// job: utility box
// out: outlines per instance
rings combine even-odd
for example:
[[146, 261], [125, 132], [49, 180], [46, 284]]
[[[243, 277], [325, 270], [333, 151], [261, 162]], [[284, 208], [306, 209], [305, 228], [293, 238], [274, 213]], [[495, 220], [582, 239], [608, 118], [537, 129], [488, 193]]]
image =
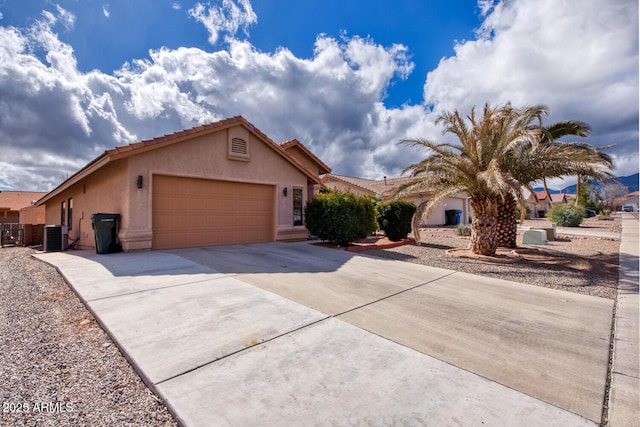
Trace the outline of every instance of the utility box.
[[62, 251], [67, 250], [68, 236], [68, 227], [63, 225], [46, 225], [44, 229], [43, 248], [45, 252]]
[[91, 222], [94, 233], [96, 252], [98, 254], [105, 254], [121, 252], [123, 247], [117, 242], [117, 236], [120, 214], [100, 213], [91, 214]]

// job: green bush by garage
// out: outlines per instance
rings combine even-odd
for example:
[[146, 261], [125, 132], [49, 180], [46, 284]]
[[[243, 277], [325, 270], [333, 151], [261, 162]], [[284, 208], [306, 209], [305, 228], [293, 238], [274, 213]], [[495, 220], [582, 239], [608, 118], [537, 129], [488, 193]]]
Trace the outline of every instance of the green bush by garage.
[[307, 202], [305, 213], [305, 224], [310, 233], [322, 239], [341, 246], [346, 246], [350, 243], [368, 236], [377, 229], [375, 207], [371, 197], [355, 195], [351, 193], [334, 190], [325, 190], [313, 199]]
[[379, 205], [377, 211], [377, 222], [380, 229], [384, 231], [386, 236], [393, 241], [398, 241], [406, 238], [411, 230], [412, 218], [415, 213], [417, 208], [415, 204], [411, 202], [400, 200], [394, 200], [389, 202]]

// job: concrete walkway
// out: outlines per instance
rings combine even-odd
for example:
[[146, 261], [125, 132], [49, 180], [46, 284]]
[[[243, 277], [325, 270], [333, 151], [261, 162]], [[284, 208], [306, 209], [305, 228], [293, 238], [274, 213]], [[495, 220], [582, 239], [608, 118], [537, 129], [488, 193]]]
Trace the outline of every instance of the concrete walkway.
[[[383, 260], [301, 243], [275, 243], [155, 252], [99, 255], [86, 251], [36, 254], [37, 258], [56, 266], [144, 379], [182, 423], [189, 426], [210, 425], [500, 425], [591, 426], [600, 424], [607, 370], [613, 301], [503, 281], [397, 261]], [[610, 419], [631, 415], [634, 408], [626, 403], [625, 375], [614, 379]], [[622, 354], [625, 344], [616, 344]]]
[[636, 426], [640, 424], [640, 365], [639, 314], [640, 310], [639, 297], [639, 229], [638, 212], [633, 213], [623, 213], [622, 231], [620, 247], [619, 270], [619, 287], [616, 305], [616, 315], [614, 331], [614, 352], [608, 420], [611, 427]]

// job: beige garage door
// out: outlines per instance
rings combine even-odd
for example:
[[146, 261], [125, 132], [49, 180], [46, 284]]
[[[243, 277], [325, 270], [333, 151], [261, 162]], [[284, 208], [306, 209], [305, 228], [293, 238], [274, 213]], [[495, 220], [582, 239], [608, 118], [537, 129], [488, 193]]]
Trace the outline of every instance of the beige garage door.
[[153, 234], [152, 249], [163, 249], [245, 243], [266, 242], [274, 240], [274, 186], [199, 179], [171, 177], [156, 175], [153, 178]]

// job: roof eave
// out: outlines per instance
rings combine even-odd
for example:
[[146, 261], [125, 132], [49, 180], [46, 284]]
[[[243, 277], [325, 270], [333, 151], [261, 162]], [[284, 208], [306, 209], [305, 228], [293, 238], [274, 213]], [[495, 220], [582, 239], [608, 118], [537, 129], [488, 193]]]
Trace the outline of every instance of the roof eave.
[[54, 189], [35, 202], [34, 206], [40, 206], [52, 198], [58, 195], [73, 185], [77, 183], [89, 175], [108, 164], [112, 160], [107, 152], [105, 152], [60, 184]]
[[316, 183], [322, 185], [320, 178], [309, 172], [299, 163], [286, 154], [282, 148], [242, 116], [235, 116], [212, 124], [203, 125], [154, 138], [150, 140], [143, 140], [124, 146], [117, 147], [107, 150], [73, 175], [37, 201], [35, 206], [40, 206], [70, 187], [111, 162], [117, 160], [140, 154], [163, 147], [233, 127], [239, 124], [259, 138], [285, 159]]

